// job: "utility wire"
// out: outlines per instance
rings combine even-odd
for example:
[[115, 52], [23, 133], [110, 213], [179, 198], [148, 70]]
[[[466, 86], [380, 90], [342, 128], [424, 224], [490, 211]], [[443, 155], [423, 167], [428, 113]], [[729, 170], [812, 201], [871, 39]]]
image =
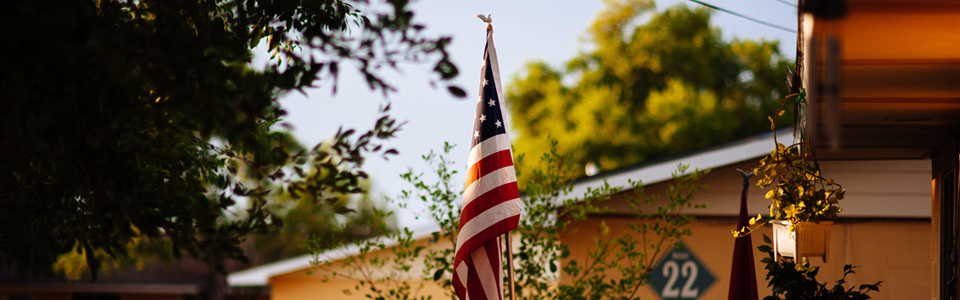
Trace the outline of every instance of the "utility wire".
[[797, 4], [792, 3], [784, 0], [774, 0], [776, 1], [784, 4], [787, 5], [794, 7], [797, 7]]
[[750, 20], [754, 22], [793, 33], [797, 33], [797, 31], [789, 28], [759, 20], [739, 13], [728, 10], [709, 4], [696, 0], [688, 0], [694, 2], [707, 7], [724, 12], [746, 19]]

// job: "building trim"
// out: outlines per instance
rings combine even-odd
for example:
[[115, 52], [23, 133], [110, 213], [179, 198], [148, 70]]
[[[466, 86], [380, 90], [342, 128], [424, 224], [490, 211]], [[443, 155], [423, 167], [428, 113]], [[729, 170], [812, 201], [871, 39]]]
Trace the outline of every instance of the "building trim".
[[[612, 187], [619, 187], [618, 192], [629, 190], [630, 186], [629, 180], [640, 181], [645, 185], [655, 184], [671, 179], [679, 164], [689, 165], [688, 173], [696, 169], [703, 170], [721, 167], [757, 158], [766, 155], [774, 150], [774, 134], [766, 134], [737, 141], [687, 154], [683, 154], [652, 162], [609, 172], [602, 173], [575, 181], [571, 192], [565, 196], [558, 198], [558, 203], [583, 195], [588, 191], [600, 188], [608, 184]], [[792, 144], [794, 137], [791, 129], [785, 129], [777, 131], [777, 141], [786, 145]]]
[[[352, 244], [322, 252], [318, 255], [308, 254], [295, 257], [237, 272], [232, 273], [227, 276], [227, 281], [228, 285], [233, 287], [248, 286], [268, 286], [270, 278], [302, 270], [308, 270], [315, 266], [315, 262], [329, 262], [338, 260], [360, 254], [360, 248], [357, 244]], [[395, 239], [388, 239], [383, 236], [367, 240], [371, 243], [384, 245], [381, 249], [389, 248], [398, 245], [399, 241]], [[418, 240], [426, 238], [441, 230], [439, 226], [438, 226], [414, 232], [412, 236], [412, 240]]]

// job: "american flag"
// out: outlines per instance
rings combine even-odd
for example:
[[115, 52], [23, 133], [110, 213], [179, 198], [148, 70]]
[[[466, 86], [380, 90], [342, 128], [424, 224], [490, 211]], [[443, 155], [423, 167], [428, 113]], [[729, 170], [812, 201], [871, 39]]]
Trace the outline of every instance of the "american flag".
[[488, 27], [481, 77], [480, 93], [478, 101], [469, 159], [469, 167], [464, 191], [460, 224], [455, 253], [453, 283], [458, 296], [464, 300], [503, 299], [502, 291], [500, 235], [518, 227], [521, 207], [509, 139], [504, 121], [504, 111], [497, 59], [494, 45], [492, 28]]

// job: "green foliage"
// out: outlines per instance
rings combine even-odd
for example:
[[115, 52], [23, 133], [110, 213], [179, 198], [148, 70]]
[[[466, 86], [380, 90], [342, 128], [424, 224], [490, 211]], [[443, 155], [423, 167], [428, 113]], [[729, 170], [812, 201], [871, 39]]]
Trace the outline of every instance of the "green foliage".
[[[333, 237], [347, 241], [356, 241], [382, 235], [395, 229], [395, 221], [388, 215], [379, 213], [382, 209], [367, 193], [355, 198], [350, 195], [342, 195], [322, 201], [315, 195], [306, 195], [295, 198], [284, 194], [271, 199], [271, 209], [283, 218], [283, 226], [264, 234], [251, 235], [246, 244], [246, 254], [259, 263], [269, 263], [296, 256], [310, 253], [316, 250], [332, 247], [323, 242]], [[362, 184], [365, 190], [369, 183]]]
[[[319, 194], [297, 192], [290, 194], [287, 189], [273, 188], [271, 193], [267, 198], [267, 208], [284, 220], [282, 225], [270, 228], [266, 233], [249, 235], [241, 245], [252, 266], [309, 253], [314, 248], [329, 247], [316, 241], [327, 240], [332, 236], [347, 241], [354, 241], [380, 235], [395, 230], [394, 220], [377, 212], [379, 208], [367, 193], [357, 197], [347, 194], [340, 194], [330, 197], [325, 197]], [[169, 240], [161, 238], [143, 238], [138, 236], [127, 243], [127, 250], [121, 255], [110, 256], [105, 250], [94, 250], [95, 259], [101, 262], [99, 273], [108, 273], [114, 270], [135, 269], [139, 270], [149, 265], [160, 265], [168, 263], [173, 259]], [[69, 281], [78, 281], [87, 278], [90, 272], [83, 248], [76, 247], [73, 251], [59, 255], [53, 267], [55, 272], [64, 275]], [[284, 143], [291, 149], [303, 149], [292, 137], [288, 136]], [[359, 186], [366, 190], [370, 185], [369, 180], [362, 180]], [[324, 172], [321, 168], [312, 168], [311, 173]], [[272, 183], [269, 179], [261, 179], [264, 186]], [[252, 184], [249, 178], [244, 178], [246, 184]]]
[[[412, 169], [400, 176], [413, 186], [413, 190], [404, 190], [397, 198], [387, 199], [403, 208], [407, 208], [410, 202], [417, 201], [424, 203], [429, 211], [426, 216], [418, 215], [417, 218], [425, 217], [437, 223], [441, 229], [431, 233], [427, 243], [432, 244], [440, 243], [450, 247], [430, 248], [414, 238], [414, 233], [407, 228], [396, 232], [390, 232], [378, 238], [355, 242], [339, 237], [330, 237], [324, 247], [311, 247], [316, 256], [333, 246], [357, 246], [359, 255], [349, 256], [341, 261], [321, 261], [318, 255], [315, 262], [319, 269], [325, 271], [322, 275], [325, 279], [340, 278], [354, 279], [358, 283], [353, 290], [343, 290], [345, 294], [361, 293], [373, 299], [428, 299], [429, 297], [417, 294], [426, 282], [436, 282], [445, 288], [452, 298], [454, 294], [450, 279], [453, 269], [454, 247], [459, 225], [461, 189], [451, 182], [452, 176], [458, 172], [450, 167], [456, 164], [446, 158], [454, 146], [445, 142], [442, 154], [431, 152], [421, 158], [433, 168], [431, 175], [415, 173]], [[375, 213], [381, 220], [393, 213], [375, 209]], [[425, 267], [419, 274], [413, 272], [412, 267], [421, 261]], [[414, 283], [396, 278], [422, 278], [424, 282]], [[382, 257], [377, 251], [388, 250], [394, 256]], [[395, 245], [387, 246], [388, 241], [395, 241]]]
[[[794, 99], [798, 102], [803, 103], [806, 93], [802, 91], [798, 94], [789, 95], [782, 100], [780, 108], [774, 116], [770, 117], [771, 129], [774, 133], [776, 149], [760, 161], [760, 165], [754, 169], [754, 173], [763, 175], [757, 183], [762, 189], [776, 183], [775, 187], [765, 195], [765, 199], [771, 199], [770, 216], [765, 219], [759, 215], [749, 221], [750, 225], [756, 228], [770, 220], [784, 220], [789, 221], [791, 230], [796, 230], [796, 225], [803, 221], [818, 223], [823, 220], [836, 220], [842, 209], [835, 205], [844, 198], [845, 190], [831, 178], [825, 178], [821, 175], [819, 164], [816, 162], [812, 147], [806, 142], [801, 142], [787, 146], [776, 142], [776, 119], [784, 114], [782, 107], [789, 99]], [[733, 232], [735, 237], [745, 236], [753, 230], [749, 226]]]
[[[282, 130], [284, 111], [277, 100], [283, 94], [322, 84], [335, 86], [339, 71], [354, 65], [372, 89], [387, 92], [395, 89], [382, 79], [379, 72], [405, 62], [431, 63], [435, 74], [430, 82], [447, 85], [457, 73], [446, 52], [450, 37], [425, 37], [405, 1], [389, 1], [384, 8], [364, 1], [340, 0], [319, 2], [207, 0], [147, 1], [87, 0], [7, 2], [0, 11], [0, 27], [11, 45], [0, 50], [10, 60], [0, 65], [0, 98], [5, 105], [0, 116], [0, 254], [17, 262], [21, 269], [49, 270], [57, 256], [81, 248], [92, 271], [99, 269], [97, 252], [120, 258], [126, 254], [128, 244], [136, 238], [165, 239], [176, 258], [184, 252], [219, 267], [223, 259], [245, 260], [239, 244], [246, 235], [282, 225], [279, 218], [266, 207], [273, 186], [313, 195], [361, 194], [360, 181], [368, 176], [360, 170], [366, 157], [395, 154], [383, 144], [401, 126], [382, 109], [383, 116], [368, 131], [341, 130], [332, 141], [308, 150], [291, 149]], [[276, 61], [261, 70], [251, 69], [252, 48], [264, 40]], [[240, 198], [249, 203], [243, 212], [229, 210]]]
[[871, 291], [879, 291], [880, 281], [873, 284], [862, 284], [858, 286], [852, 285], [849, 289], [845, 288], [847, 275], [855, 273], [854, 266], [848, 264], [844, 266], [843, 276], [832, 287], [827, 288], [825, 283], [819, 283], [816, 279], [820, 267], [811, 267], [808, 262], [804, 260], [798, 264], [792, 259], [784, 258], [779, 262], [775, 260], [769, 237], [764, 234], [764, 241], [768, 244], [756, 247], [769, 255], [760, 261], [766, 265], [768, 285], [772, 290], [772, 295], [762, 298], [766, 300], [839, 300], [843, 299], [858, 300], [872, 299], [867, 293]]
[[[575, 224], [586, 219], [589, 214], [603, 211], [596, 203], [607, 199], [618, 189], [605, 184], [597, 189], [590, 189], [581, 197], [567, 197], [574, 187], [570, 184], [577, 176], [577, 165], [571, 162], [569, 156], [564, 156], [557, 151], [557, 141], [551, 139], [549, 150], [540, 156], [543, 169], [533, 169], [530, 176], [525, 177], [530, 179], [522, 183], [521, 194], [524, 209], [518, 229], [513, 232], [519, 235], [520, 244], [518, 250], [514, 255], [514, 263], [516, 267], [516, 292], [519, 299], [554, 299], [572, 295], [577, 287], [555, 287], [561, 275], [559, 271], [561, 260], [568, 257], [570, 253], [567, 245], [562, 244], [562, 239], [575, 228]], [[563, 271], [569, 273], [570, 266], [562, 266]], [[521, 155], [517, 162], [519, 166], [525, 156]], [[518, 169], [518, 177], [523, 173]]]
[[[569, 197], [578, 166], [569, 162], [571, 157], [560, 154], [554, 146], [540, 158], [547, 169], [531, 170], [530, 181], [525, 183], [521, 199], [525, 208], [519, 228], [512, 233], [519, 242], [514, 258], [517, 299], [637, 299], [636, 293], [648, 280], [652, 269], [666, 251], [677, 245], [680, 238], [692, 234], [687, 226], [694, 219], [681, 210], [701, 207], [691, 203], [693, 193], [704, 188], [695, 182], [707, 172], [696, 170], [688, 173], [685, 166], [679, 166], [665, 203], [650, 211], [645, 211], [658, 199], [644, 197], [642, 182], [631, 182], [634, 194], [627, 197], [637, 221], [630, 225], [631, 233], [613, 237], [605, 225], [600, 226], [600, 235], [585, 261], [572, 260], [567, 246], [562, 243], [564, 236], [578, 230], [577, 225], [593, 214], [605, 211], [599, 204], [621, 189], [607, 185], [589, 190], [580, 197]], [[450, 183], [451, 176], [457, 172], [449, 167], [455, 164], [441, 155], [430, 153], [423, 158], [435, 168], [430, 177], [410, 172], [402, 176], [415, 187], [413, 191], [404, 191], [396, 201], [403, 203], [420, 200], [428, 206], [430, 219], [440, 224], [440, 230], [432, 233], [426, 242], [414, 240], [413, 232], [407, 230], [355, 244], [360, 250], [359, 255], [348, 257], [340, 262], [316, 261], [326, 279], [347, 278], [355, 280], [358, 285], [345, 293], [361, 293], [372, 299], [425, 299], [429, 297], [418, 294], [426, 283], [433, 282], [446, 289], [448, 297], [456, 299], [452, 286], [453, 259], [460, 214], [459, 201], [462, 189]], [[561, 274], [572, 277], [573, 285], [558, 284]], [[418, 274], [413, 274], [413, 268], [418, 265], [426, 267]], [[382, 256], [382, 248], [395, 256]], [[452, 145], [444, 146], [444, 154], [448, 154]], [[396, 240], [396, 245], [386, 246], [390, 240]]]
[[[131, 269], [141, 270], [148, 265], [166, 263], [173, 259], [169, 241], [164, 239], [148, 239], [136, 237], [127, 243], [125, 252], [120, 255], [111, 255], [102, 249], [94, 250], [93, 255], [100, 264], [96, 273], [108, 274], [115, 270]], [[86, 251], [77, 245], [72, 251], [59, 255], [53, 267], [53, 272], [63, 275], [68, 281], [79, 281], [89, 277], [92, 273], [89, 268]]]
[[[649, 282], [651, 273], [666, 251], [680, 245], [680, 238], [693, 234], [687, 226], [694, 221], [693, 217], [683, 212], [684, 208], [701, 208], [705, 205], [693, 205], [691, 201], [695, 192], [706, 188], [697, 184], [698, 179], [710, 171], [694, 170], [687, 174], [688, 166], [680, 165], [673, 175], [673, 182], [668, 188], [667, 201], [652, 211], [645, 211], [657, 197], [645, 197], [642, 182], [630, 181], [635, 195], [626, 197], [635, 221], [628, 225], [630, 229], [628, 233], [615, 236], [611, 235], [609, 227], [602, 223], [598, 230], [601, 236], [595, 240], [596, 246], [588, 251], [588, 258], [582, 262], [571, 260], [563, 269], [564, 273], [570, 277], [573, 284], [559, 286], [558, 299], [639, 299], [638, 290]], [[561, 255], [567, 260], [568, 255]]]
[[[538, 156], [548, 148], [547, 136], [558, 137], [558, 152], [572, 156], [572, 162], [583, 165], [593, 161], [602, 170], [609, 170], [658, 157], [703, 147], [761, 133], [766, 127], [766, 114], [776, 108], [788, 63], [778, 52], [778, 42], [745, 40], [723, 41], [720, 30], [710, 26], [711, 11], [704, 8], [672, 7], [658, 14], [650, 0], [610, 0], [587, 31], [588, 48], [560, 69], [538, 61], [530, 62], [520, 76], [514, 77], [507, 91], [514, 126], [522, 136], [515, 145], [517, 152]], [[543, 168], [539, 161], [531, 161], [531, 168]], [[789, 120], [782, 119], [779, 125], [789, 125]]]

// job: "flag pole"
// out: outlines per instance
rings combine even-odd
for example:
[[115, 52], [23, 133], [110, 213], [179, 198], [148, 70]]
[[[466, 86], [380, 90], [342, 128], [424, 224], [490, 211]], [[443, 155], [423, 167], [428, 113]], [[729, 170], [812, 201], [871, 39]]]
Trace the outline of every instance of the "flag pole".
[[509, 276], [508, 280], [509, 288], [510, 300], [515, 300], [515, 287], [514, 266], [512, 258], [512, 245], [510, 235], [510, 230], [502, 235], [505, 240], [505, 245], [506, 249], [505, 253], [507, 257], [507, 261]]

